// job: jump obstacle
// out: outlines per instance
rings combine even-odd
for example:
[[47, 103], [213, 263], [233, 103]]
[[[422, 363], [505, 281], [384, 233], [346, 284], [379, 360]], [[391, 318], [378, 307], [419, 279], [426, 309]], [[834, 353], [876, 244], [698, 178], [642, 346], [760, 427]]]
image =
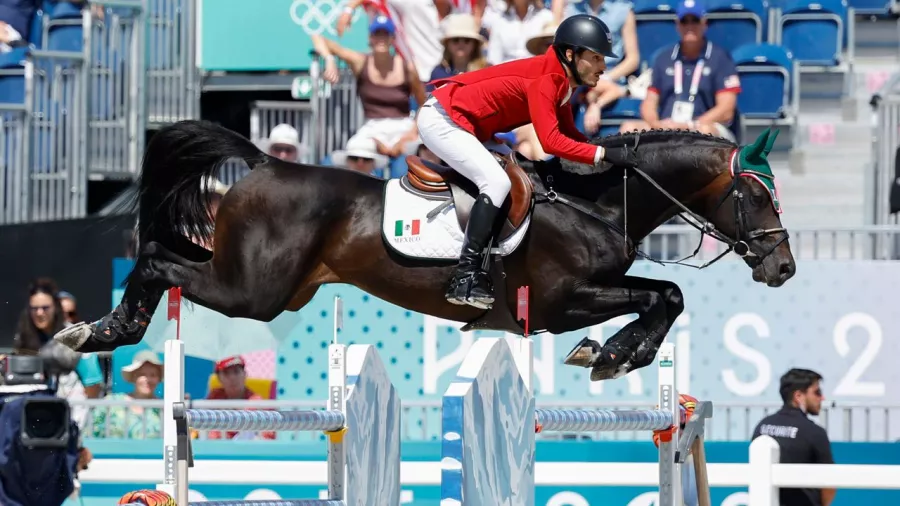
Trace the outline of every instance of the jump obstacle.
[[674, 345], [664, 342], [658, 353], [659, 387], [659, 410], [641, 410], [536, 409], [531, 381], [533, 376], [533, 342], [527, 338], [480, 338], [472, 345], [442, 400], [441, 506], [535, 506], [535, 433], [553, 431], [580, 432], [645, 430], [652, 431], [674, 428], [671, 438], [661, 436], [659, 447], [659, 506], [682, 506], [681, 466], [691, 453], [695, 471], [699, 506], [710, 506], [710, 501], [703, 439], [705, 419], [712, 416], [712, 402], [699, 402], [682, 431], [680, 427], [679, 397], [675, 389], [675, 362]]
[[[178, 339], [166, 341], [164, 367], [164, 483], [156, 487], [174, 497], [178, 506], [395, 506], [400, 503], [400, 449], [401, 405], [399, 397], [375, 348], [370, 345], [343, 345], [336, 342], [341, 320], [341, 300], [335, 298], [335, 332], [333, 342], [328, 348], [328, 373], [329, 395], [325, 410], [289, 411], [268, 410], [264, 411], [193, 409], [186, 408], [184, 392], [184, 342]], [[199, 430], [296, 431], [324, 431], [327, 437], [328, 499], [188, 502], [189, 470], [194, 464], [190, 433], [191, 428]]]

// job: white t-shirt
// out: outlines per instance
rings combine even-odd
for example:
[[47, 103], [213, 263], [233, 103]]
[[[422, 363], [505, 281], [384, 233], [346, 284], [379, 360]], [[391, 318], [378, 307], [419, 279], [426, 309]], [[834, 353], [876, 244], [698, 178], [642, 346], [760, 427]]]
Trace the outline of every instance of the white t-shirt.
[[441, 43], [441, 32], [437, 9], [432, 0], [387, 0], [387, 7], [390, 16], [397, 28], [397, 42], [402, 45], [400, 50], [404, 55], [411, 54], [420, 79], [423, 83], [428, 81], [434, 68], [441, 62], [444, 48]]
[[520, 19], [513, 8], [498, 13], [492, 4], [485, 14], [483, 24], [489, 28], [490, 32], [487, 59], [490, 64], [494, 65], [510, 61], [534, 56], [526, 49], [526, 43], [531, 37], [540, 33], [544, 28], [546, 24], [553, 20], [552, 11], [546, 8], [536, 8], [530, 4], [524, 19]]

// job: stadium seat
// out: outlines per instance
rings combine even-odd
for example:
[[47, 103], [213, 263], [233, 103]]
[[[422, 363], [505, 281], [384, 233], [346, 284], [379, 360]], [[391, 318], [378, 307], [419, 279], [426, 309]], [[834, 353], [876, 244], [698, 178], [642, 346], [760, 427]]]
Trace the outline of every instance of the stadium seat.
[[888, 15], [891, 11], [891, 5], [896, 2], [893, 0], [848, 0], [849, 7], [853, 8], [856, 14], [867, 15]]
[[634, 9], [637, 36], [639, 43], [641, 58], [640, 67], [645, 68], [652, 67], [653, 60], [652, 56], [662, 47], [677, 43], [680, 39], [676, 29], [675, 0], [635, 0]]
[[19, 47], [8, 53], [0, 55], [0, 103], [9, 104], [24, 104], [25, 100], [25, 77], [24, 62], [27, 57], [27, 48]]
[[744, 122], [750, 124], [789, 123], [793, 122], [796, 108], [796, 95], [799, 88], [793, 56], [782, 47], [766, 43], [761, 44], [748, 44], [733, 50], [732, 56], [740, 77], [742, 91], [738, 96], [738, 107], [744, 118]]
[[68, 2], [59, 2], [54, 7], [50, 15], [50, 19], [47, 24], [48, 33], [47, 48], [54, 51], [83, 52], [83, 29], [82, 12], [79, 6]]
[[766, 42], [769, 6], [767, 0], [712, 0], [707, 2], [707, 15], [708, 23], [707, 38], [730, 53], [735, 49], [745, 44]]
[[802, 66], [823, 67], [836, 67], [844, 63], [843, 53], [848, 32], [848, 8], [845, 0], [786, 0], [778, 23], [780, 44], [793, 55], [794, 60]]

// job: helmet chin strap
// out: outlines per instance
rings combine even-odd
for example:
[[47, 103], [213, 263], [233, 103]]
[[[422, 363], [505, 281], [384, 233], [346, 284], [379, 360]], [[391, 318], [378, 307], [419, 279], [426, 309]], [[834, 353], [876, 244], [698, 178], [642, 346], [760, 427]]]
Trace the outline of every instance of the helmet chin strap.
[[556, 52], [558, 57], [563, 65], [568, 68], [571, 73], [576, 84], [580, 86], [585, 84], [577, 71], [575, 62], [574, 57], [574, 50], [573, 53], [573, 60], [568, 60], [565, 55], [565, 51], [557, 49]]

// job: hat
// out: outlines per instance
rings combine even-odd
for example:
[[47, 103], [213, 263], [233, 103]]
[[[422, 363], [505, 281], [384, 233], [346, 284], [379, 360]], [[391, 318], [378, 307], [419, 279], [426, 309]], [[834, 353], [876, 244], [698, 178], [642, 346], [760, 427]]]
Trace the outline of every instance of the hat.
[[214, 372], [218, 373], [227, 369], [231, 367], [237, 367], [235, 366], [245, 367], [245, 363], [241, 356], [237, 355], [235, 356], [228, 357], [216, 363], [214, 368]]
[[460, 38], [477, 40], [480, 44], [486, 43], [486, 39], [480, 34], [474, 16], [467, 14], [451, 14], [444, 19], [444, 32], [441, 40], [442, 44], [446, 44], [449, 39]]
[[526, 49], [533, 55], [540, 55], [544, 52], [539, 50], [539, 46], [545, 42], [547, 38], [551, 44], [555, 37], [556, 31], [559, 25], [555, 21], [551, 21], [545, 24], [541, 32], [528, 39], [526, 43]]
[[293, 146], [299, 150], [301, 146], [298, 131], [293, 127], [287, 124], [282, 123], [274, 127], [270, 132], [268, 140], [270, 146], [273, 144], [284, 144]]
[[678, 19], [680, 20], [689, 15], [692, 15], [701, 19], [705, 16], [706, 12], [701, 0], [681, 0], [676, 7], [676, 14]]
[[342, 166], [346, 166], [346, 159], [349, 157], [354, 157], [374, 159], [376, 168], [383, 168], [387, 166], [388, 162], [387, 157], [378, 153], [374, 138], [362, 138], [352, 137], [348, 141], [344, 150], [335, 151], [332, 155], [332, 161], [335, 165]]
[[130, 364], [122, 367], [122, 375], [125, 380], [130, 383], [134, 383], [133, 373], [143, 365], [149, 363], [159, 367], [160, 371], [160, 377], [162, 380], [163, 374], [163, 364], [156, 353], [150, 350], [144, 350], [135, 354]]
[[61, 290], [57, 293], [57, 297], [60, 299], [67, 299], [65, 298], [71, 299], [76, 302], [76, 299], [73, 294], [67, 291]]
[[369, 26], [369, 34], [373, 33], [379, 30], [384, 30], [393, 35], [395, 32], [395, 26], [392, 20], [388, 17], [384, 15], [377, 15]]

